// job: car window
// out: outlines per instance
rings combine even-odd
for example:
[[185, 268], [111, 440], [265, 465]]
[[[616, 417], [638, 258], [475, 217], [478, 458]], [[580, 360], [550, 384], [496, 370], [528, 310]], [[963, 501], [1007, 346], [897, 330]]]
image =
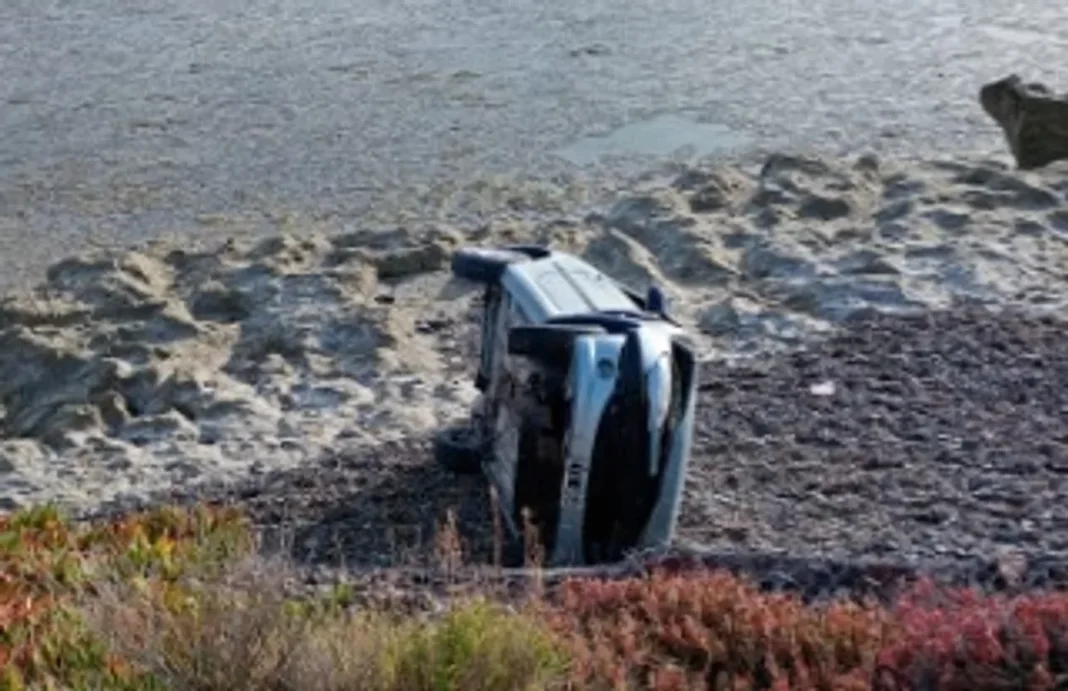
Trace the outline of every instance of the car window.
[[506, 291], [500, 291], [498, 305], [491, 317], [492, 323], [489, 328], [492, 329], [492, 352], [489, 356], [491, 367], [492, 377], [496, 378], [507, 354], [507, 334], [512, 320], [513, 302], [511, 295]]
[[504, 291], [501, 297], [503, 303], [498, 313], [497, 328], [494, 347], [503, 351], [498, 357], [503, 357], [506, 349], [508, 330], [514, 326], [531, 323], [519, 304], [508, 291]]
[[509, 299], [509, 327], [519, 325], [530, 324], [531, 320], [518, 302], [512, 299]]
[[494, 363], [494, 353], [497, 349], [495, 344], [499, 311], [498, 307], [501, 295], [500, 289], [491, 285], [486, 291], [484, 298], [483, 314], [481, 328], [481, 354], [483, 371], [487, 377], [492, 377], [492, 370]]
[[487, 291], [482, 324], [482, 350], [481, 354], [483, 370], [486, 377], [497, 382], [507, 351], [508, 330], [514, 326], [532, 323], [531, 319], [509, 292], [493, 287]]

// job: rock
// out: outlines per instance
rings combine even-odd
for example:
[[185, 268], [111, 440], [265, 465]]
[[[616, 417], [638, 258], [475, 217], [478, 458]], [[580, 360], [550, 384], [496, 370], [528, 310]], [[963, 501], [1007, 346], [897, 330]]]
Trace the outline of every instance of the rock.
[[1026, 83], [1015, 73], [982, 86], [979, 92], [979, 101], [982, 108], [1001, 128], [1019, 168], [1024, 170], [1042, 167], [1058, 160], [1068, 159], [1068, 96], [1056, 94], [1043, 84], [1034, 82]]
[[138, 445], [147, 444], [168, 438], [175, 439], [195, 440], [198, 436], [198, 431], [192, 423], [176, 411], [169, 411], [159, 415], [146, 416], [132, 420], [121, 430], [121, 436], [125, 440]]

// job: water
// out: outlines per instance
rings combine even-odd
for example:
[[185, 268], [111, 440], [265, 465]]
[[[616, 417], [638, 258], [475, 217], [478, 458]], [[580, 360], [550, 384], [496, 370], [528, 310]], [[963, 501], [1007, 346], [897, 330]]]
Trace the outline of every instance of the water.
[[634, 171], [675, 153], [732, 157], [778, 148], [838, 151], [865, 149], [906, 154], [981, 148], [1004, 150], [997, 132], [974, 101], [980, 84], [1013, 71], [1057, 85], [1055, 66], [1068, 63], [1068, 28], [1059, 2], [1024, 0], [1011, 4], [974, 0], [905, 0], [890, 3], [847, 0], [651, 0], [582, 3], [538, 0], [69, 0], [3, 0], [0, 11], [0, 284], [37, 274], [46, 262], [92, 244], [124, 243], [172, 231], [190, 238], [209, 237], [233, 226], [246, 225], [253, 233], [293, 216], [333, 226], [359, 225], [362, 214], [403, 190], [502, 171], [544, 176], [606, 175]]
[[584, 137], [556, 151], [560, 156], [577, 165], [588, 166], [609, 157], [625, 157], [642, 156], [660, 158], [670, 158], [677, 161], [706, 157], [722, 151], [737, 150], [744, 145], [745, 139], [724, 125], [698, 122], [668, 113], [649, 120], [628, 124], [604, 135]]

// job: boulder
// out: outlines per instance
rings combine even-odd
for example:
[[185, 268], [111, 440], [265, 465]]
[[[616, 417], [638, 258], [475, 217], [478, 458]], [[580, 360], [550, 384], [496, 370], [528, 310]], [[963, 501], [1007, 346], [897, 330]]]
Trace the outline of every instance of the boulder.
[[979, 93], [979, 100], [983, 110], [1001, 127], [1019, 169], [1033, 169], [1045, 166], [1057, 160], [1068, 159], [1068, 95], [1058, 95], [1041, 83], [1034, 82], [1026, 83], [1015, 73], [982, 86]]

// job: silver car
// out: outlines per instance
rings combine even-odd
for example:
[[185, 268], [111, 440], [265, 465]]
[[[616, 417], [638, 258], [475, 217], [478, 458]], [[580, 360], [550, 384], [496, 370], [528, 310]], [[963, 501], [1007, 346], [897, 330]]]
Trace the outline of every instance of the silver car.
[[681, 327], [666, 314], [662, 293], [654, 286], [644, 295], [628, 289], [579, 258], [538, 246], [514, 246], [498, 249], [463, 248], [452, 257], [453, 276], [485, 285], [480, 354], [476, 383], [483, 396], [468, 426], [442, 430], [436, 438], [435, 453], [440, 463], [457, 472], [483, 472], [497, 490], [508, 531], [518, 538], [529, 524], [535, 528], [549, 566], [576, 565], [619, 560], [630, 550], [666, 545], [673, 537], [690, 453], [696, 397], [697, 361], [694, 348]]

